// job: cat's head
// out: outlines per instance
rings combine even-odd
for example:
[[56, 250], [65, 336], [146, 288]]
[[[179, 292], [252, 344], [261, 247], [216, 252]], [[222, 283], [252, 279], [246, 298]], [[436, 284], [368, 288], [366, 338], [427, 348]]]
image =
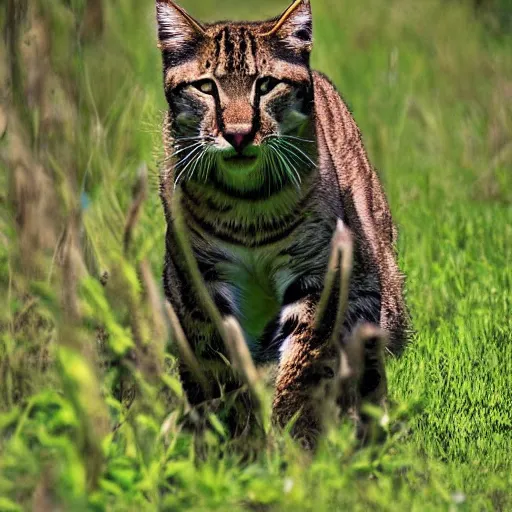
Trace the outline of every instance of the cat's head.
[[[300, 180], [300, 173], [297, 167], [307, 167], [309, 157], [304, 145], [311, 136], [313, 103], [312, 98], [313, 90], [309, 60], [312, 43], [312, 18], [309, 0], [297, 0], [278, 18], [268, 21], [252, 23], [227, 22], [204, 25], [195, 20], [180, 7], [170, 0], [157, 0], [157, 13], [159, 44], [163, 56], [165, 93], [169, 106], [169, 129], [178, 165], [175, 171], [175, 181], [194, 177], [212, 166], [223, 180], [231, 186], [249, 188], [259, 185], [277, 169], [282, 176], [275, 176], [276, 180], [286, 178]], [[265, 167], [273, 167], [272, 173], [265, 172]]]

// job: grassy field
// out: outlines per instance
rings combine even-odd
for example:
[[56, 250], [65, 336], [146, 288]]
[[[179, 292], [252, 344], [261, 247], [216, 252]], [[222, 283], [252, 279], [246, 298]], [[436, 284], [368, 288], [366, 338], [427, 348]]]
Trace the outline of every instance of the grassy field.
[[[18, 35], [21, 41], [15, 60], [7, 58], [9, 37], [0, 41], [0, 286], [0, 511], [49, 510], [512, 510], [512, 43], [509, 2], [487, 2], [480, 12], [464, 1], [365, 0], [361, 2], [313, 0], [315, 28], [314, 67], [328, 74], [337, 84], [361, 128], [368, 151], [383, 180], [400, 232], [400, 263], [407, 276], [407, 295], [416, 334], [402, 358], [387, 362], [392, 403], [386, 443], [357, 450], [348, 424], [330, 432], [311, 461], [283, 435], [251, 461], [244, 461], [232, 447], [216, 417], [211, 416], [203, 460], [196, 457], [191, 436], [182, 431], [179, 418], [184, 405], [174, 371], [175, 360], [160, 307], [164, 220], [157, 193], [158, 166], [162, 156], [159, 126], [165, 106], [151, 0], [104, 0], [102, 25], [80, 0], [39, 1]], [[277, 14], [287, 3], [263, 0], [257, 3], [207, 0], [184, 0], [182, 4], [199, 19], [258, 18]], [[0, 23], [6, 27], [14, 18], [0, 8]]]

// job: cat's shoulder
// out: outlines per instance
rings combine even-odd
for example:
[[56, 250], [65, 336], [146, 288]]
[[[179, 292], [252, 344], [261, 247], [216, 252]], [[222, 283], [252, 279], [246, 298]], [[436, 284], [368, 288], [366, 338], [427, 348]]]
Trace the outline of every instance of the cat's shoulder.
[[325, 96], [332, 101], [338, 102], [349, 112], [351, 112], [350, 108], [339, 90], [334, 83], [328, 76], [321, 72], [313, 69], [312, 74], [313, 84], [315, 93]]
[[316, 117], [318, 123], [323, 127], [325, 132], [331, 135], [334, 139], [338, 140], [342, 139], [346, 141], [358, 141], [361, 137], [359, 129], [349, 106], [342, 96], [339, 91], [330, 78], [318, 71], [312, 71]]

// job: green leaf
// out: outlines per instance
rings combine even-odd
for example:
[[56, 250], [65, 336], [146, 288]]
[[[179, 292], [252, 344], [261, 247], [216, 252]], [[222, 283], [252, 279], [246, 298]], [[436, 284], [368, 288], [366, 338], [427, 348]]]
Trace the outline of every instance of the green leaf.
[[210, 423], [214, 429], [223, 439], [227, 439], [227, 434], [225, 429], [222, 423], [219, 419], [215, 414], [212, 413], [207, 416], [210, 422]]
[[5, 497], [0, 497], [0, 511], [5, 512], [21, 512], [22, 508], [16, 504]]

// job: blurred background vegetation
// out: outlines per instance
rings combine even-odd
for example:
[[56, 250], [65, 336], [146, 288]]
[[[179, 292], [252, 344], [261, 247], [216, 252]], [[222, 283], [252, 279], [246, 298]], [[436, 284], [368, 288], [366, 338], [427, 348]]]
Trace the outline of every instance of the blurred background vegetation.
[[[361, 127], [369, 153], [383, 180], [400, 230], [401, 265], [408, 277], [408, 298], [417, 334], [403, 358], [389, 362], [391, 400], [390, 435], [385, 444], [357, 451], [347, 425], [330, 434], [313, 461], [308, 461], [283, 436], [248, 463], [231, 450], [221, 423], [212, 415], [203, 460], [197, 461], [190, 435], [183, 432], [179, 420], [184, 405], [163, 307], [160, 280], [163, 257], [164, 220], [158, 198], [158, 169], [162, 156], [160, 124], [165, 107], [152, 0], [1, 0], [0, 7], [0, 286], [0, 510], [244, 510], [341, 510], [455, 510], [509, 510], [512, 506], [512, 315], [512, 5], [510, 0], [313, 0], [315, 43], [313, 65], [333, 78]], [[274, 17], [287, 6], [286, 1], [183, 0], [182, 5], [200, 20]]]

